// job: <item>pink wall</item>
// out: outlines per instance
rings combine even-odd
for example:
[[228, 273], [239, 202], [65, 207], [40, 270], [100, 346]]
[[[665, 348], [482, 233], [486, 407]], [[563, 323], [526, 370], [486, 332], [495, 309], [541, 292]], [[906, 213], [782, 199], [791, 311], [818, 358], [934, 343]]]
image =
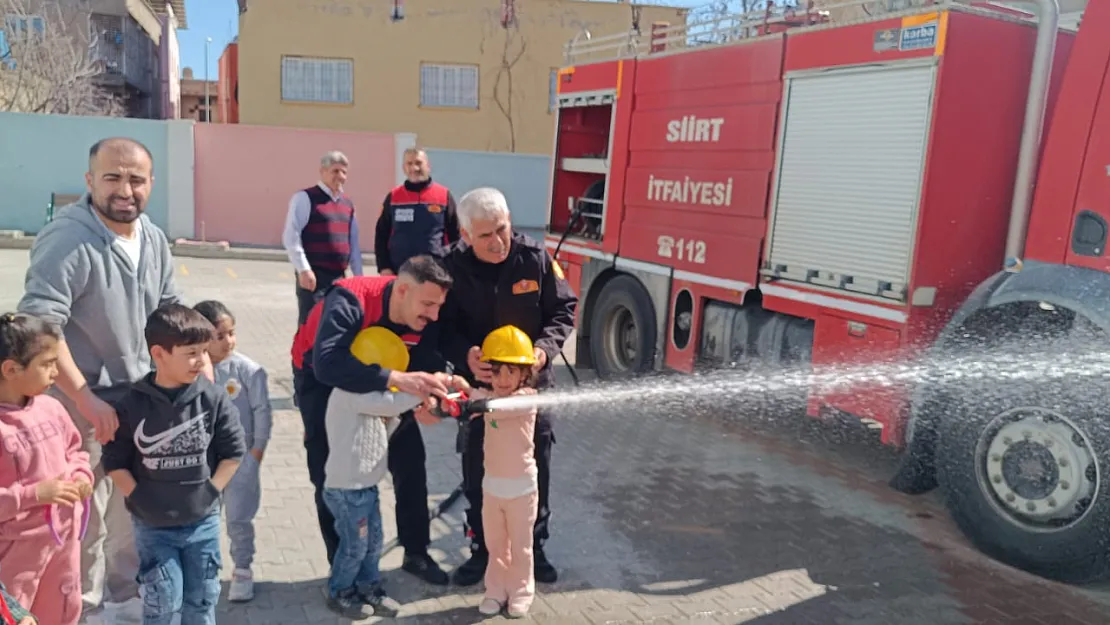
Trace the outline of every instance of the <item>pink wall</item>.
[[195, 236], [210, 241], [226, 241], [236, 244], [279, 246], [291, 194], [317, 183], [320, 158], [328, 151], [341, 150], [351, 162], [346, 191], [355, 204], [360, 233], [360, 245], [363, 251], [373, 251], [373, 231], [384, 197], [396, 183], [396, 161], [393, 135], [224, 124], [197, 123], [194, 127], [195, 147]]

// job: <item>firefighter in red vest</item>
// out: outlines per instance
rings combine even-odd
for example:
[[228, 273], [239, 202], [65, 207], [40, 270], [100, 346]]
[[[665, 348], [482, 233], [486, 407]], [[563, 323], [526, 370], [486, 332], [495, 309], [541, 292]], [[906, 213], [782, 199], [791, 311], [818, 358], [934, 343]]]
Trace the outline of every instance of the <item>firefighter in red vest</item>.
[[363, 273], [358, 226], [353, 201], [341, 190], [347, 178], [349, 162], [345, 154], [332, 150], [321, 159], [320, 182], [293, 195], [290, 201], [283, 236], [283, 244], [296, 272], [296, 290], [298, 302], [298, 325], [304, 324], [310, 309], [334, 282], [344, 276], [349, 267], [357, 277]]
[[379, 275], [391, 275], [407, 260], [415, 255], [429, 254], [440, 257], [450, 245], [460, 238], [454, 197], [446, 187], [433, 181], [430, 176], [430, 166], [424, 149], [413, 147], [404, 152], [403, 168], [407, 179], [403, 184], [393, 189], [385, 199], [375, 232], [375, 255]]
[[[333, 517], [322, 499], [326, 464], [329, 451], [325, 429], [325, 412], [332, 387], [355, 393], [382, 391], [391, 388], [426, 398], [447, 395], [446, 376], [423, 371], [442, 371], [444, 362], [438, 351], [435, 325], [422, 337], [424, 330], [436, 320], [453, 280], [444, 268], [431, 256], [417, 256], [406, 262], [396, 276], [359, 276], [340, 279], [314, 307], [296, 334], [291, 352], [296, 400], [303, 419], [309, 476], [314, 488], [318, 519], [330, 564], [338, 544]], [[382, 326], [401, 337], [410, 348], [410, 372], [393, 371], [360, 362], [351, 352], [351, 344], [358, 333], [368, 326]], [[437, 571], [446, 585], [447, 577], [427, 552], [427, 543], [420, 553], [406, 552], [404, 567], [428, 579]], [[419, 466], [419, 475], [412, 475], [425, 489], [421, 514], [404, 522], [426, 532], [429, 524], [422, 440], [419, 450], [405, 450], [420, 456], [412, 461], [413, 467]], [[416, 413], [415, 420], [429, 424], [439, 423], [438, 419], [421, 410]], [[409, 478], [399, 468], [394, 474], [394, 480]], [[388, 466], [394, 471], [392, 449]]]

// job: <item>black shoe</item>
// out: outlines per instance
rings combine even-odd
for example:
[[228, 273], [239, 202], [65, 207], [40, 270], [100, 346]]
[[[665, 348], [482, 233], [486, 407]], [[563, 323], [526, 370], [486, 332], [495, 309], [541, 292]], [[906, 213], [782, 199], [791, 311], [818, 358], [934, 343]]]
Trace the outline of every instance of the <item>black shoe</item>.
[[364, 603], [357, 593], [349, 593], [336, 597], [329, 597], [327, 603], [328, 609], [342, 617], [356, 621], [370, 618], [374, 615], [374, 611], [373, 607]]
[[411, 555], [406, 554], [403, 560], [402, 570], [414, 575], [428, 583], [436, 585], [447, 585], [449, 581], [449, 577], [447, 573], [443, 571], [430, 555], [425, 553]]
[[483, 579], [488, 563], [489, 553], [483, 549], [478, 551], [472, 552], [470, 559], [461, 565], [454, 573], [454, 583], [459, 586], [471, 586], [476, 584]]
[[537, 582], [550, 584], [556, 582], [558, 578], [558, 573], [554, 566], [548, 561], [542, 548], [534, 548], [534, 575]]

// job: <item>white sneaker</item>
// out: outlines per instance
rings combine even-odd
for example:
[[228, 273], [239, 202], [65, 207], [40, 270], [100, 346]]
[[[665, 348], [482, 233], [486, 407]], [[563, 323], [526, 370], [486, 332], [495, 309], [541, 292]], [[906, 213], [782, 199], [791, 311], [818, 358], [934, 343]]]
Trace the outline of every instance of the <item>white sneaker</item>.
[[498, 615], [501, 611], [503, 606], [500, 602], [494, 599], [486, 597], [487, 598], [483, 598], [479, 606], [479, 610], [480, 614], [488, 616]]
[[253, 575], [251, 569], [235, 569], [231, 581], [228, 594], [228, 600], [232, 602], [244, 602], [252, 600], [254, 596]]
[[143, 620], [142, 611], [143, 606], [141, 598], [133, 598], [124, 602], [105, 602], [100, 618], [105, 625], [141, 625]]

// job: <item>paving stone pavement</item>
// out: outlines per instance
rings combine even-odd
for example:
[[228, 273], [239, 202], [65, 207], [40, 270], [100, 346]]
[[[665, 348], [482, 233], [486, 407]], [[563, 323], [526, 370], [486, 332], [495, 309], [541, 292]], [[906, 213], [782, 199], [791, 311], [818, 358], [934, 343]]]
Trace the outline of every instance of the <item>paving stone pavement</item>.
[[[798, 418], [770, 420], [678, 410], [670, 403], [649, 410], [638, 406], [607, 407], [563, 416], [557, 423], [552, 486], [553, 536], [546, 549], [562, 573], [558, 584], [541, 588], [530, 618], [531, 622], [594, 625], [689, 623], [784, 625], [961, 625], [965, 624], [1090, 625], [1110, 622], [1110, 592], [1103, 588], [1078, 589], [1047, 582], [988, 560], [968, 547], [933, 496], [906, 498], [884, 484], [894, 467], [893, 456], [860, 427], [833, 427]], [[238, 316], [240, 349], [269, 368], [276, 424], [273, 439], [263, 466], [263, 505], [258, 517], [257, 598], [249, 604], [221, 604], [219, 622], [233, 625], [343, 623], [323, 608], [323, 587], [327, 566], [313, 511], [298, 415], [292, 405], [288, 350], [295, 323], [293, 277], [283, 263], [178, 258], [177, 274], [189, 302], [221, 298]], [[485, 621], [476, 611], [480, 590], [430, 587], [399, 571], [401, 550], [392, 549], [382, 560], [389, 591], [405, 606], [398, 623], [472, 623]], [[460, 482], [459, 461], [453, 450], [453, 424], [425, 428], [431, 505], [441, 500]], [[450, 569], [464, 561], [460, 502], [433, 523], [433, 555]], [[21, 293], [27, 251], [0, 249], [0, 308], [12, 308]], [[387, 546], [395, 534], [392, 493], [387, 480], [382, 489]]]

